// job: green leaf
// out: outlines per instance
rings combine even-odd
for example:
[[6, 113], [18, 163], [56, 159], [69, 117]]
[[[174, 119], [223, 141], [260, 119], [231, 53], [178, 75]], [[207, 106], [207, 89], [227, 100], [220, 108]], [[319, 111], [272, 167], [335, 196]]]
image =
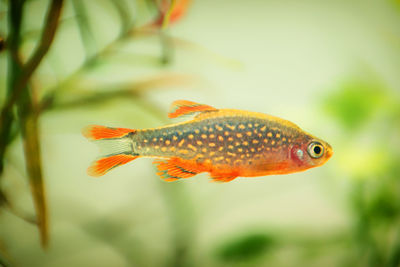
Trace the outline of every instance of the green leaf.
[[243, 261], [247, 261], [255, 259], [259, 257], [269, 251], [276, 245], [275, 238], [270, 235], [262, 233], [251, 233], [244, 236], [237, 237], [227, 242], [221, 246], [216, 250], [216, 256], [221, 260], [226, 262]]
[[349, 130], [358, 130], [365, 124], [376, 110], [382, 105], [382, 101], [384, 98], [384, 92], [382, 86], [375, 84], [362, 81], [363, 82], [349, 82], [344, 84], [335, 92], [327, 97], [323, 104], [326, 112], [334, 118], [345, 128]]
[[11, 266], [9, 255], [0, 242], [0, 266], [2, 267], [6, 267]]

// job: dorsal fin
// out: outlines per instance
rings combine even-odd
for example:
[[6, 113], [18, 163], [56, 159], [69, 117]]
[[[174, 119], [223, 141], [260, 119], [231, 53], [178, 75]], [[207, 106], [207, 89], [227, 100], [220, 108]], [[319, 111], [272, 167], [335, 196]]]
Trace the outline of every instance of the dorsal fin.
[[190, 115], [194, 113], [201, 112], [212, 111], [216, 111], [217, 109], [211, 106], [197, 103], [195, 102], [184, 100], [177, 100], [177, 101], [172, 102], [170, 111], [168, 115], [169, 118], [175, 118], [184, 115]]

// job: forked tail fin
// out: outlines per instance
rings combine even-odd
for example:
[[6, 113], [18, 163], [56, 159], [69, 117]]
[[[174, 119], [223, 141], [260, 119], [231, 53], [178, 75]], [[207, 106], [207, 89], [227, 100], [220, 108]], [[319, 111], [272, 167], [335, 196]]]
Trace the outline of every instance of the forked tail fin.
[[115, 167], [125, 164], [135, 159], [139, 156], [134, 150], [133, 141], [132, 137], [137, 131], [133, 129], [104, 127], [106, 126], [90, 125], [92, 126], [85, 127], [82, 131], [83, 135], [90, 140], [95, 141], [100, 147], [103, 155], [94, 162], [92, 164], [87, 171], [89, 175], [98, 177], [103, 175]]

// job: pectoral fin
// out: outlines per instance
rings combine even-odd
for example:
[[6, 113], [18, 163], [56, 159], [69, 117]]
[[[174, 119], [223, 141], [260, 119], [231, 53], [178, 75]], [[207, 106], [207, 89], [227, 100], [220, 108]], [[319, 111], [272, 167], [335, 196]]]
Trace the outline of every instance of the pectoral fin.
[[229, 182], [235, 179], [238, 175], [234, 173], [211, 173], [211, 178], [213, 182], [218, 182], [222, 183]]

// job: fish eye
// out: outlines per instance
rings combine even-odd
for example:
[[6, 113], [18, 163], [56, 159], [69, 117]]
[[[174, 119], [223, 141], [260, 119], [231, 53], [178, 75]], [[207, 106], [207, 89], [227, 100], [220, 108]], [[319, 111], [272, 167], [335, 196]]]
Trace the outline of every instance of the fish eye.
[[316, 159], [321, 157], [322, 156], [324, 152], [324, 148], [321, 143], [314, 141], [315, 142], [311, 142], [308, 147], [307, 150], [308, 153], [311, 157]]

